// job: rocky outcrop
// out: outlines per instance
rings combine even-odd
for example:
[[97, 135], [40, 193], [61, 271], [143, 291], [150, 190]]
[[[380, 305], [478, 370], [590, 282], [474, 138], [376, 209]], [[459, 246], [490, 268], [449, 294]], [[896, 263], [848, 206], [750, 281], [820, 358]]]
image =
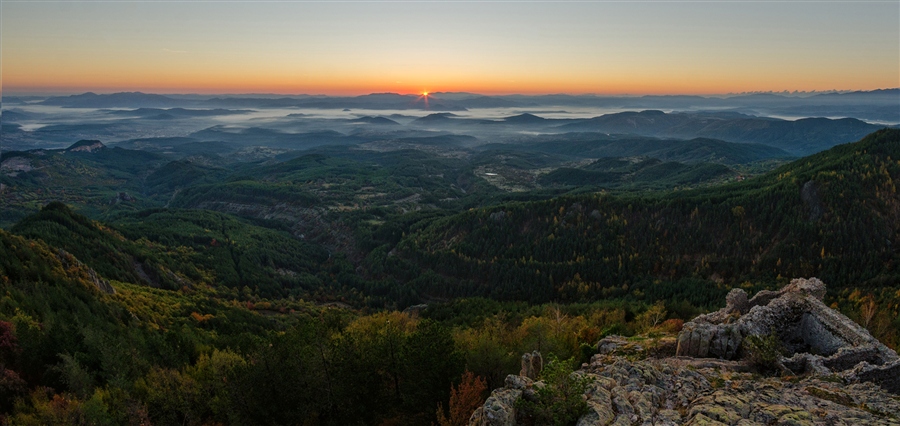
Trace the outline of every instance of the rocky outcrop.
[[[822, 303], [826, 287], [819, 279], [796, 279], [780, 291], [761, 291], [750, 299], [743, 290], [735, 289], [727, 295], [725, 308], [696, 318], [685, 325], [677, 340], [677, 357], [667, 356], [658, 348], [675, 345], [671, 337], [655, 339], [609, 336], [598, 342], [596, 355], [573, 374], [586, 379], [589, 385], [583, 395], [589, 409], [577, 422], [577, 426], [636, 425], [855, 425], [859, 424], [900, 425], [900, 397], [890, 393], [900, 394], [900, 356], [875, 339], [862, 327]], [[483, 406], [472, 415], [469, 425], [514, 426], [523, 420], [516, 412], [516, 400], [536, 398], [535, 390], [544, 386], [534, 368], [537, 352], [523, 355], [521, 374], [508, 376], [504, 387], [494, 391]], [[754, 363], [745, 358], [744, 339], [750, 336], [777, 336], [789, 353], [778, 360], [780, 364], [794, 374], [791, 379], [756, 375]]]
[[107, 294], [115, 294], [115, 290], [111, 285], [108, 280], [102, 278], [94, 270], [83, 263], [65, 250], [59, 249], [57, 252], [57, 257], [63, 266], [69, 274], [76, 274], [80, 275], [79, 277], [93, 284], [100, 291]]
[[[632, 425], [775, 425], [851, 425], [855, 424], [900, 425], [895, 413], [900, 413], [900, 398], [891, 395], [872, 383], [859, 383], [846, 385], [814, 376], [788, 382], [777, 377], [761, 377], [748, 371], [746, 362], [681, 358], [630, 360], [615, 352], [608, 355], [599, 354], [573, 374], [589, 379], [589, 386], [584, 394], [589, 410], [577, 422], [578, 426]], [[528, 398], [528, 391], [542, 384], [520, 376], [507, 377], [506, 387], [495, 390], [485, 404], [471, 416], [469, 425], [513, 426], [522, 420], [515, 411], [515, 399]]]
[[[700, 316], [685, 324], [678, 338], [677, 355], [682, 356], [738, 359], [746, 355], [744, 340], [748, 335], [761, 337], [773, 334], [777, 336], [787, 354], [779, 359], [779, 363], [794, 374], [817, 374], [821, 375], [840, 374], [846, 379], [872, 381], [875, 376], [886, 389], [897, 389], [900, 385], [900, 357], [892, 350], [881, 343], [863, 328], [845, 316], [825, 305], [822, 301], [825, 294], [825, 283], [815, 278], [794, 280], [780, 291], [762, 291], [748, 301], [743, 290], [737, 289], [731, 291], [726, 299], [726, 307], [716, 312]], [[861, 363], [867, 363], [866, 373], [850, 372]]]
[[515, 403], [522, 395], [523, 391], [518, 389], [504, 387], [493, 391], [483, 406], [478, 408], [472, 415], [469, 421], [469, 426], [508, 426], [516, 424], [516, 414]]
[[417, 318], [423, 312], [428, 308], [428, 304], [419, 304], [417, 305], [413, 305], [408, 307], [403, 310], [403, 314], [404, 313]]
[[111, 202], [111, 204], [118, 204], [122, 202], [133, 202], [137, 200], [134, 197], [129, 194], [125, 192], [118, 192], [116, 196]]
[[809, 212], [809, 220], [812, 222], [819, 220], [823, 216], [825, 209], [822, 202], [819, 189], [819, 184], [811, 179], [803, 185], [801, 189], [801, 199], [806, 206]]
[[0, 164], [0, 172], [12, 177], [16, 177], [21, 172], [28, 172], [34, 170], [34, 166], [31, 161], [27, 158], [19, 156], [14, 156], [3, 160]]
[[543, 359], [539, 351], [534, 351], [530, 354], [523, 354], [521, 362], [521, 369], [519, 375], [520, 376], [529, 378], [533, 380], [537, 379], [543, 368]]
[[90, 153], [101, 150], [107, 148], [104, 144], [98, 140], [81, 140], [66, 148], [65, 152], [88, 152]]

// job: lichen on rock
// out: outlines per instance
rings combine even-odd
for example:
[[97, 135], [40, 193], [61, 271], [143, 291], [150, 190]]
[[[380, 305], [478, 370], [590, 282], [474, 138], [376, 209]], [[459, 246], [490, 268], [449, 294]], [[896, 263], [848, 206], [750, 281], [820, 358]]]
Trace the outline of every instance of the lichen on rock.
[[[791, 425], [844, 425], [857, 424], [900, 425], [900, 397], [889, 393], [900, 394], [900, 357], [869, 334], [865, 329], [822, 303], [826, 287], [819, 279], [796, 279], [779, 291], [761, 291], [749, 300], [744, 290], [732, 290], [726, 299], [726, 307], [716, 312], [699, 316], [685, 325], [677, 340], [677, 356], [657, 358], [651, 349], [663, 340], [643, 339], [641, 344], [619, 336], [608, 336], [597, 343], [597, 354], [573, 374], [591, 378], [583, 395], [589, 411], [577, 421], [577, 426], [638, 425], [747, 425], [768, 424]], [[522, 376], [507, 376], [506, 387], [495, 390], [485, 404], [472, 415], [469, 425], [515, 426], [523, 420], [516, 416], [516, 399], [529, 397], [543, 383], [526, 376], [534, 373], [535, 352], [523, 356]], [[780, 355], [779, 363], [793, 375], [790, 379], [756, 375], [742, 345], [748, 336], [776, 336], [790, 354]]]
[[[743, 290], [732, 290], [726, 299], [726, 307], [716, 312], [700, 316], [685, 324], [678, 338], [677, 355], [682, 356], [739, 359], [747, 356], [745, 340], [748, 336], [762, 337], [771, 334], [777, 335], [786, 353], [778, 358], [779, 365], [794, 374], [840, 375], [848, 380], [876, 381], [888, 390], [894, 392], [900, 391], [900, 357], [892, 350], [881, 343], [863, 328], [845, 316], [822, 303], [826, 290], [825, 284], [817, 278], [796, 279], [779, 291], [762, 291], [748, 301]], [[868, 366], [856, 368], [861, 362]]]

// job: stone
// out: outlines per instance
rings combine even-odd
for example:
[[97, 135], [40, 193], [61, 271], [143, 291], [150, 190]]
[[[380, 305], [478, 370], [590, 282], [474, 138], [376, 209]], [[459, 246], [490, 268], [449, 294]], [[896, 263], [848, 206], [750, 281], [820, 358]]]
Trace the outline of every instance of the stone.
[[530, 353], [523, 354], [521, 361], [521, 369], [519, 375], [522, 376], [527, 377], [535, 381], [542, 371], [543, 365], [542, 355], [538, 351], [534, 351]]
[[413, 305], [408, 307], [403, 310], [403, 312], [411, 316], [416, 317], [420, 317], [421, 313], [428, 309], [428, 304], [419, 304], [417, 305]]
[[[515, 401], [519, 399], [522, 394], [522, 390], [501, 388], [492, 392], [491, 396], [486, 400], [484, 405], [480, 409], [480, 414], [477, 409], [470, 421], [470, 425], [487, 426], [515, 426], [516, 422], [516, 418]], [[475, 414], [479, 414], [476, 418]]]
[[[574, 373], [589, 380], [583, 396], [588, 409], [578, 420], [578, 426], [639, 425], [870, 425], [900, 425], [900, 398], [890, 393], [900, 394], [900, 356], [879, 342], [863, 328], [822, 303], [825, 285], [817, 279], [800, 279], [777, 291], [761, 291], [749, 300], [739, 291], [730, 292], [725, 309], [698, 317], [687, 323], [677, 338], [677, 357], [635, 357], [636, 343], [617, 336], [609, 336], [597, 343], [598, 354]], [[515, 404], [519, 398], [534, 398], [534, 391], [545, 384], [532, 378], [541, 372], [542, 360], [538, 352], [523, 354], [521, 374], [507, 376], [504, 387], [494, 391], [482, 407], [477, 409], [470, 419], [470, 425], [515, 425], [517, 420]], [[749, 335], [764, 336], [773, 332], [792, 353], [779, 359], [781, 365], [795, 375], [790, 380], [753, 374], [753, 362], [744, 359], [743, 340]], [[648, 347], [653, 346], [652, 338], [641, 342]], [[712, 358], [693, 358], [701, 353]]]
[[[826, 292], [826, 285], [818, 278], [796, 279], [779, 291], [762, 291], [748, 301], [742, 289], [731, 290], [726, 299], [726, 307], [719, 311], [698, 317], [685, 324], [677, 339], [676, 356], [709, 357], [729, 360], [739, 359], [745, 355], [741, 342], [748, 336], [763, 337], [773, 333], [779, 337], [783, 346], [789, 353], [778, 360], [778, 364], [794, 374], [813, 374], [823, 376], [837, 374], [849, 381], [875, 381], [891, 392], [900, 393], [900, 355], [876, 340], [869, 332], [845, 316], [825, 305], [822, 301]], [[851, 371], [862, 362], [877, 366]]]
[[806, 295], [814, 297], [819, 300], [823, 300], [826, 293], [826, 286], [821, 280], [814, 278], [805, 279], [799, 278], [801, 279], [793, 279], [782, 291], [785, 293], [790, 293]]
[[802, 185], [800, 195], [801, 199], [809, 211], [809, 221], [813, 222], [819, 220], [823, 215], [825, 211], [825, 208], [822, 203], [818, 183], [813, 180], [809, 180]]
[[57, 252], [57, 257], [65, 270], [70, 274], [78, 274], [83, 279], [91, 283], [100, 291], [106, 294], [115, 294], [116, 292], [108, 280], [103, 278], [94, 270], [83, 263], [74, 256], [64, 250], [60, 249]]
[[[848, 385], [834, 383], [834, 377], [809, 376], [789, 381], [776, 377], [763, 377], [745, 372], [739, 362], [681, 358], [630, 360], [624, 356], [612, 355], [609, 363], [586, 366], [574, 373], [591, 380], [584, 394], [589, 411], [578, 420], [578, 426], [617, 425], [660, 425], [709, 424], [750, 425], [783, 424], [801, 425], [812, 424], [840, 425], [899, 424], [894, 413], [900, 413], [900, 398], [891, 395], [874, 382], [861, 382]], [[470, 425], [512, 425], [519, 417], [515, 410], [515, 399], [524, 398], [526, 394], [515, 387], [527, 386], [527, 379], [520, 376], [510, 376], [505, 387], [494, 391], [490, 399], [473, 415]], [[866, 364], [858, 369], [857, 374], [878, 374], [880, 366]], [[542, 382], [532, 382], [533, 389]]]
[[736, 313], [740, 315], [746, 314], [750, 308], [748, 296], [744, 289], [736, 288], [730, 291], [726, 296], [726, 311], [729, 313]]
[[604, 426], [610, 424], [615, 419], [616, 415], [608, 401], [602, 402], [589, 399], [587, 403], [590, 411], [579, 419], [576, 426]]
[[509, 389], [513, 389], [524, 390], [532, 387], [533, 383], [532, 379], [524, 376], [514, 375], [508, 375], [505, 380], [505, 387]]
[[621, 336], [615, 335], [610, 335], [600, 340], [597, 345], [597, 353], [605, 355], [614, 352], [618, 348], [627, 344], [627, 339]]

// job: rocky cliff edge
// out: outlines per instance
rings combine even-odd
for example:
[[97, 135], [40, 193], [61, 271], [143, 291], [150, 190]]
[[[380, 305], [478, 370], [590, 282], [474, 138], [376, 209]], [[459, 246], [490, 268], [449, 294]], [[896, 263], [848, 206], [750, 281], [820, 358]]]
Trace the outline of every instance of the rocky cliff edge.
[[[698, 317], [686, 324], [676, 340], [638, 340], [615, 336], [606, 337], [597, 344], [598, 353], [572, 375], [588, 380], [583, 396], [589, 409], [577, 421], [578, 426], [619, 425], [900, 425], [900, 356], [875, 339], [864, 329], [822, 303], [826, 287], [819, 279], [796, 279], [780, 291], [762, 291], [750, 300], [742, 290], [731, 291], [722, 310]], [[523, 368], [519, 375], [508, 376], [504, 387], [494, 390], [483, 406], [477, 409], [470, 419], [469, 426], [508, 426], [528, 424], [529, 420], [517, 412], [517, 400], [531, 398], [544, 383], [537, 380], [542, 362], [538, 353], [523, 355]], [[783, 352], [775, 360], [783, 368], [776, 377], [761, 375], [755, 361], [748, 359], [747, 338], [769, 336], [781, 343]], [[655, 347], [655, 353], [664, 352], [667, 345], [678, 354], [654, 359], [646, 348]]]

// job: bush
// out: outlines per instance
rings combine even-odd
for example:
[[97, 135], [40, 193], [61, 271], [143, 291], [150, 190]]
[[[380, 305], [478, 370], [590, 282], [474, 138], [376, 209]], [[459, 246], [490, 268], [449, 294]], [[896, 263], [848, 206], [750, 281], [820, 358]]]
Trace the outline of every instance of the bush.
[[589, 408], [583, 395], [591, 381], [589, 377], [573, 374], [574, 359], [560, 360], [554, 355], [550, 354], [541, 375], [544, 385], [543, 387], [535, 386], [536, 392], [536, 397], [532, 402], [524, 398], [517, 401], [516, 406], [526, 418], [530, 418], [535, 425], [574, 425], [582, 415], [586, 414]]
[[744, 349], [753, 365], [762, 373], [770, 373], [781, 370], [780, 358], [784, 351], [783, 345], [780, 339], [776, 333], [773, 332], [763, 336], [749, 335], [745, 337], [743, 341]]

